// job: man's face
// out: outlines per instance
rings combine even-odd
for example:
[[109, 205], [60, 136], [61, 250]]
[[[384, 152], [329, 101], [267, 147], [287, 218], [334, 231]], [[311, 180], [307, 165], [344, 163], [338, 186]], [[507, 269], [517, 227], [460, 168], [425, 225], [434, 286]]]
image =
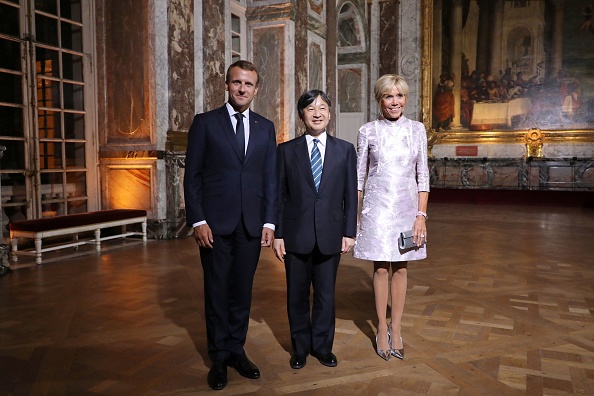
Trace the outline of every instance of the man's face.
[[303, 111], [302, 121], [304, 122], [307, 132], [313, 136], [317, 136], [326, 130], [326, 128], [330, 120], [330, 107], [327, 102], [324, 101], [321, 96], [318, 96], [312, 103], [304, 108]]
[[258, 76], [256, 72], [244, 70], [238, 67], [234, 67], [229, 70], [229, 81], [225, 83], [225, 88], [229, 93], [229, 102], [236, 111], [241, 112], [247, 110], [254, 97], [256, 96], [258, 90], [257, 83]]

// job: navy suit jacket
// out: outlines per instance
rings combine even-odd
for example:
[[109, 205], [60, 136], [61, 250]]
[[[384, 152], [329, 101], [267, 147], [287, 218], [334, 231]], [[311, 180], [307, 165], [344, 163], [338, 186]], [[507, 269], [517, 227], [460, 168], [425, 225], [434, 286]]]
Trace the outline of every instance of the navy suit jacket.
[[251, 111], [249, 115], [250, 132], [247, 150], [243, 162], [241, 158], [241, 153], [226, 106], [196, 115], [190, 128], [185, 162], [184, 191], [187, 225], [191, 226], [197, 222], [206, 220], [213, 233], [219, 235], [230, 235], [239, 223], [242, 215], [248, 232], [253, 237], [260, 237], [264, 223], [277, 224], [277, 196], [278, 190], [276, 172], [276, 137], [274, 125], [271, 121]]
[[275, 237], [284, 239], [286, 252], [308, 254], [312, 251], [316, 243], [322, 254], [331, 255], [340, 253], [342, 246], [342, 237], [356, 237], [358, 201], [357, 197], [356, 154], [353, 144], [327, 135], [326, 147], [319, 192], [316, 192], [312, 174], [306, 138], [304, 135], [279, 145], [277, 161], [279, 188], [279, 222], [276, 228]]

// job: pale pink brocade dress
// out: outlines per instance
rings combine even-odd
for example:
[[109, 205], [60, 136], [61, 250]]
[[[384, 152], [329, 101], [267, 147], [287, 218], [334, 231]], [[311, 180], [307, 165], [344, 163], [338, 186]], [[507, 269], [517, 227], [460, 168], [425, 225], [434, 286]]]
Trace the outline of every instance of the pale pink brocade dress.
[[359, 131], [357, 148], [358, 156], [357, 162], [358, 190], [364, 191], [362, 211], [353, 254], [356, 258], [375, 261], [399, 261], [418, 260], [426, 258], [426, 247], [400, 252], [398, 245], [399, 233], [412, 229], [418, 209], [418, 191], [429, 191], [430, 183], [427, 153], [427, 138], [425, 129], [422, 123], [401, 116], [397, 121], [382, 119], [370, 122], [362, 126]]

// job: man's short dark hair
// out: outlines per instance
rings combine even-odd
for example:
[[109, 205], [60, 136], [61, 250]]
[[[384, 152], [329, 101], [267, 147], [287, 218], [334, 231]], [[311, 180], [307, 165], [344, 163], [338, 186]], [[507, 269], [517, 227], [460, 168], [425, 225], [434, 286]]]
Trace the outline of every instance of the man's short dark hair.
[[304, 113], [304, 109], [312, 103], [317, 97], [321, 97], [328, 105], [330, 107], [332, 107], [331, 101], [325, 92], [317, 89], [313, 89], [302, 94], [299, 98], [297, 106], [300, 119], [302, 118]]
[[252, 63], [248, 61], [244, 60], [238, 60], [229, 66], [226, 73], [225, 83], [229, 85], [230, 72], [231, 68], [236, 67], [238, 67], [243, 70], [255, 72], [257, 76], [256, 86], [260, 85], [259, 84], [260, 78], [259, 73], [255, 65]]

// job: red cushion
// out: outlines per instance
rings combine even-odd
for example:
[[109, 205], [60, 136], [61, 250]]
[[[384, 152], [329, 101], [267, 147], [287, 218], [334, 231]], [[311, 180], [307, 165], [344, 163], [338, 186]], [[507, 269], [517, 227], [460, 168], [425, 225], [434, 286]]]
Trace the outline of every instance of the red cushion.
[[117, 209], [113, 210], [106, 210], [67, 215], [20, 221], [9, 224], [9, 230], [20, 231], [39, 232], [87, 225], [99, 223], [146, 216], [147, 214], [146, 210], [132, 209]]

